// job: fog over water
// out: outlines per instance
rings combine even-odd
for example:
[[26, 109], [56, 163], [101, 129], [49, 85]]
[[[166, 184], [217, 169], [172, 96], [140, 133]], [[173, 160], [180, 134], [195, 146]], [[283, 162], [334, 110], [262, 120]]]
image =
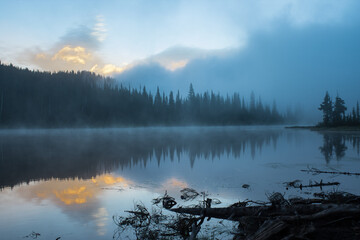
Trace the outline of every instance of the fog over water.
[[[40, 232], [45, 238], [68, 237], [75, 239], [85, 239], [90, 236], [94, 239], [111, 238], [115, 227], [110, 217], [132, 208], [134, 202], [141, 200], [144, 204], [149, 205], [152, 199], [162, 194], [167, 190], [170, 195], [175, 197], [180, 205], [187, 205], [180, 198], [180, 190], [185, 187], [191, 187], [199, 191], [206, 191], [211, 197], [220, 199], [223, 207], [244, 199], [265, 200], [266, 195], [274, 191], [282, 192], [287, 196], [308, 196], [321, 190], [317, 188], [304, 190], [294, 189], [286, 190], [284, 182], [298, 180], [305, 184], [322, 180], [326, 182], [340, 181], [340, 186], [323, 188], [323, 190], [340, 190], [359, 194], [358, 177], [352, 176], [319, 174], [314, 175], [299, 171], [313, 167], [324, 170], [333, 170], [353, 172], [360, 172], [360, 135], [352, 132], [318, 132], [285, 129], [281, 126], [269, 127], [249, 126], [247, 127], [197, 127], [93, 129], [35, 130], [1, 130], [0, 135], [1, 160], [0, 164], [1, 202], [0, 231], [11, 239], [19, 239], [34, 231]], [[250, 184], [248, 189], [242, 188], [243, 184]], [[56, 215], [56, 224], [52, 221]]]

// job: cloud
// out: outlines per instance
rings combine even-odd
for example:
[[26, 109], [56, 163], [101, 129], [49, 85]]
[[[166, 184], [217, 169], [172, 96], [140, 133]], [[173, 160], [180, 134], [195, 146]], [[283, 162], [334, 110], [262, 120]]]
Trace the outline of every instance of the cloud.
[[157, 54], [152, 55], [144, 59], [135, 61], [122, 67], [116, 67], [112, 65], [109, 65], [108, 68], [118, 70], [116, 71], [111, 71], [116, 77], [116, 73], [122, 73], [125, 71], [130, 70], [134, 68], [147, 68], [153, 66], [159, 66], [167, 71], [173, 72], [181, 69], [185, 67], [192, 61], [200, 59], [204, 59], [215, 56], [220, 57], [224, 57], [231, 53], [232, 49], [224, 49], [208, 50], [204, 49], [192, 48], [180, 46], [174, 46], [163, 51]]
[[312, 23], [322, 24], [326, 24], [330, 22], [338, 22], [343, 20], [346, 12], [354, 5], [355, 1], [353, 0], [346, 0], [341, 2], [334, 0], [316, 0], [318, 1], [310, 0], [297, 0], [288, 2], [286, 1], [281, 1], [284, 5], [283, 7], [286, 11], [285, 15], [289, 19], [292, 24], [299, 25], [314, 24]]
[[274, 98], [283, 110], [288, 105], [294, 106], [299, 103], [303, 106], [305, 111], [315, 116], [320, 116], [317, 110], [317, 106], [327, 89], [333, 96], [338, 91], [341, 96], [346, 95], [345, 101], [352, 107], [358, 98], [358, 90], [360, 86], [360, 72], [357, 63], [360, 58], [360, 39], [359, 22], [352, 25], [331, 27], [319, 25], [300, 29], [295, 29], [287, 25], [280, 25], [271, 32], [263, 32], [253, 35], [249, 44], [245, 49], [239, 49], [223, 55], [208, 55], [203, 58], [193, 59], [184, 67], [173, 72], [165, 70], [159, 63], [144, 65], [139, 65], [127, 70], [116, 76], [119, 81], [137, 87], [143, 84], [154, 93], [158, 85], [161, 90], [167, 92], [171, 90], [176, 92], [179, 88], [185, 97], [190, 83], [193, 83], [195, 90], [200, 92], [210, 90], [224, 94], [236, 91], [248, 98], [252, 90], [270, 104]]
[[19, 58], [20, 62], [48, 71], [64, 71], [68, 70], [81, 71], [83, 70], [90, 71], [103, 75], [109, 75], [122, 72], [126, 69], [125, 65], [121, 66], [117, 66], [113, 64], [106, 64], [103, 59], [99, 56], [98, 51], [101, 47], [101, 43], [106, 39], [106, 31], [104, 19], [101, 15], [97, 16], [95, 25], [91, 28], [81, 25], [71, 29], [54, 44], [52, 48], [45, 50], [38, 48], [28, 49], [23, 52]]
[[177, 47], [172, 47], [165, 50], [160, 53], [154, 55], [149, 57], [141, 62], [136, 64], [147, 63], [156, 63], [168, 70], [173, 71], [184, 67], [193, 60], [198, 59], [204, 59], [208, 57], [215, 56], [225, 55], [226, 51], [222, 49], [218, 50], [209, 50], [194, 48], [185, 47], [179, 46], [175, 46]]
[[[85, 63], [89, 61], [92, 57], [92, 54], [86, 51], [87, 50], [83, 47], [77, 46], [78, 47], [65, 46], [56, 53], [51, 59], [53, 61], [60, 60], [76, 64], [80, 64], [85, 65]], [[35, 57], [43, 59], [45, 56], [44, 54], [40, 54], [40, 56], [38, 55]]]
[[[318, 26], [332, 27], [353, 18], [351, 11], [356, 2], [352, 0], [339, 1], [327, 0], [290, 0], [283, 0], [269, 1], [260, 0], [256, 1], [215, 1], [210, 4], [206, 1], [182, 2], [169, 9], [169, 14], [161, 13], [155, 24], [153, 15], [147, 16], [145, 10], [145, 15], [149, 18], [149, 22], [156, 25], [155, 29], [146, 31], [146, 38], [135, 41], [142, 43], [139, 47], [155, 44], [166, 46], [158, 53], [133, 62], [126, 70], [136, 67], [144, 69], [149, 67], [145, 65], [161, 65], [165, 70], [176, 71], [185, 67], [195, 60], [210, 58], [215, 56], [228, 55], [233, 51], [237, 52], [246, 49], [257, 34], [276, 31], [279, 25], [287, 26], [289, 30], [300, 30], [307, 27]], [[136, 32], [143, 32], [141, 24]], [[133, 21], [130, 14], [129, 22]], [[130, 31], [129, 39], [133, 38]]]
[[105, 24], [105, 20], [103, 16], [101, 15], [96, 16], [96, 18], [97, 21], [94, 27], [93, 26], [93, 31], [91, 33], [92, 35], [96, 37], [96, 38], [99, 42], [103, 42], [106, 38], [107, 28], [106, 30]]
[[[346, 0], [342, 1], [330, 0], [282, 0], [266, 1], [262, 0], [250, 1], [214, 1], [210, 2], [203, 0], [193, 2], [182, 1], [147, 3], [146, 1], [141, 4], [127, 3], [116, 3], [106, 6], [102, 9], [103, 15], [96, 16], [93, 25], [79, 25], [70, 29], [51, 47], [47, 49], [30, 48], [22, 54], [21, 59], [24, 64], [51, 71], [66, 70], [92, 70], [100, 74], [113, 75], [124, 71], [139, 65], [156, 63], [170, 71], [175, 71], [182, 69], [195, 59], [201, 59], [213, 56], [209, 51], [226, 48], [244, 49], [252, 42], [253, 36], [263, 31], [273, 31], [279, 23], [285, 24], [295, 28], [301, 28], [316, 25], [332, 25], [352, 20], [347, 16], [353, 11], [356, 0]], [[53, 58], [66, 46], [73, 48], [84, 48], [89, 58], [80, 57], [80, 53], [71, 52], [67, 58]], [[192, 52], [178, 53], [171, 51], [171, 56], [165, 55], [166, 52], [179, 45], [189, 48]], [[112, 21], [105, 22], [105, 18], [111, 18]], [[122, 62], [131, 62], [126, 65]], [[201, 52], [197, 49], [205, 49]]]
[[100, 66], [97, 64], [96, 64], [89, 70], [92, 72], [94, 72], [103, 75], [107, 76], [110, 75], [122, 73], [124, 71], [131, 68], [133, 66], [131, 65], [125, 65], [121, 67], [111, 64], [106, 64], [102, 66]]
[[55, 45], [58, 47], [65, 46], [63, 45], [81, 46], [85, 48], [90, 49], [94, 51], [99, 49], [101, 45], [101, 41], [100, 41], [98, 36], [94, 34], [97, 22], [93, 28], [92, 28], [82, 25], [80, 25], [74, 28], [68, 30], [66, 34], [64, 36], [60, 37], [59, 42]]
[[[254, 30], [262, 30], [276, 27], [277, 23], [280, 22], [287, 24], [293, 27], [302, 27], [317, 24], [331, 25], [345, 20], [348, 14], [356, 4], [356, 0], [346, 0], [342, 1], [332, 0], [275, 0], [271, 1], [263, 0], [257, 0], [253, 1], [234, 1], [227, 5], [225, 11], [229, 13], [229, 18], [233, 19], [232, 23], [247, 32], [254, 32]], [[224, 9], [224, 7], [218, 6], [219, 9]]]
[[180, 80], [180, 76], [183, 76], [184, 71], [186, 72], [187, 66], [191, 67], [193, 62], [200, 61], [206, 61], [209, 59], [216, 58], [220, 60], [225, 60], [235, 52], [236, 52], [240, 49], [222, 49], [210, 50], [184, 47], [182, 46], [176, 46], [167, 49], [164, 51], [139, 61], [136, 61], [129, 65], [113, 76], [122, 82], [128, 83], [136, 87], [140, 85], [145, 85], [153, 91], [157, 86], [161, 86], [163, 90], [176, 90], [179, 88], [184, 90], [183, 85], [185, 84], [187, 89], [189, 82], [187, 77]]
[[90, 49], [84, 47], [80, 45], [66, 45], [58, 44], [58, 46], [46, 51], [40, 49], [28, 50], [22, 53], [21, 60], [44, 70], [50, 71], [54, 71], [75, 70], [73, 71], [89, 70], [96, 64], [101, 64], [102, 60], [97, 56], [95, 52]]

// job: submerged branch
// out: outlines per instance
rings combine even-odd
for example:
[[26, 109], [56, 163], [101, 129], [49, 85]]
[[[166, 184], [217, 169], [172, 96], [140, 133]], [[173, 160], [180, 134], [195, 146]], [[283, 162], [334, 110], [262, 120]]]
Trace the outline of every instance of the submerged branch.
[[287, 190], [290, 187], [295, 188], [299, 188], [301, 191], [303, 188], [307, 188], [320, 187], [321, 191], [323, 186], [336, 186], [341, 184], [338, 182], [327, 182], [327, 183], [322, 180], [320, 182], [310, 183], [308, 185], [304, 185], [298, 180], [294, 180], [296, 181], [289, 182], [285, 182]]
[[300, 171], [309, 173], [318, 174], [322, 174], [320, 173], [330, 174], [347, 175], [351, 175], [360, 176], [360, 173], [353, 172], [349, 172], [333, 171], [325, 171], [314, 168], [310, 168], [312, 169], [302, 170]]

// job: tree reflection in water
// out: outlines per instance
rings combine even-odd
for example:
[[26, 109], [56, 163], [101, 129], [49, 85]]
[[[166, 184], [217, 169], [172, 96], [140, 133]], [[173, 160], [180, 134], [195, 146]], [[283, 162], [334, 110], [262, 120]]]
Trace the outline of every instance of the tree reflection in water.
[[136, 128], [84, 130], [41, 130], [37, 132], [32, 130], [22, 131], [13, 131], [0, 133], [0, 187], [12, 187], [20, 183], [36, 180], [55, 178], [63, 179], [70, 178], [90, 179], [97, 175], [110, 172], [119, 168], [123, 169], [138, 166], [146, 167], [148, 163], [155, 160], [159, 167], [164, 159], [172, 161], [182, 159], [184, 154], [190, 159], [190, 166], [193, 167], [196, 159], [200, 157], [207, 159], [221, 158], [224, 154], [239, 158], [248, 151], [253, 159], [257, 151], [261, 151], [262, 147], [270, 144], [276, 147], [276, 143], [282, 132], [278, 130], [251, 130], [235, 127], [194, 127], [162, 128]]
[[324, 157], [326, 162], [327, 163], [328, 163], [333, 159], [335, 154], [336, 161], [337, 160], [341, 160], [345, 155], [346, 151], [348, 148], [348, 144], [352, 145], [353, 148], [356, 149], [358, 156], [360, 152], [360, 135], [356, 134], [349, 134], [337, 132], [324, 132], [320, 134], [324, 135], [323, 136], [323, 145], [319, 147], [320, 151]]
[[[291, 155], [288, 145], [292, 137], [298, 137], [300, 141], [305, 142], [313, 138], [313, 133], [307, 132], [296, 133], [282, 129], [247, 127], [185, 127], [159, 128], [133, 128], [111, 129], [77, 130], [4, 131], [0, 133], [0, 188], [11, 187], [21, 183], [37, 180], [45, 180], [53, 178], [64, 179], [70, 178], [89, 179], [98, 175], [111, 172], [118, 169], [145, 168], [151, 162], [155, 162], [160, 168], [164, 161], [189, 161], [189, 165], [192, 169], [197, 159], [202, 158], [206, 160], [221, 159], [227, 156], [237, 159], [248, 157], [255, 159], [260, 152], [266, 147], [273, 147], [273, 154], [279, 141], [281, 145], [280, 151]], [[360, 135], [348, 133], [326, 133], [322, 132], [323, 144], [319, 149], [328, 164], [335, 157], [338, 161], [345, 156], [345, 152], [352, 146], [359, 156]], [[301, 139], [302, 134], [307, 137]], [[267, 158], [271, 158], [270, 154]]]

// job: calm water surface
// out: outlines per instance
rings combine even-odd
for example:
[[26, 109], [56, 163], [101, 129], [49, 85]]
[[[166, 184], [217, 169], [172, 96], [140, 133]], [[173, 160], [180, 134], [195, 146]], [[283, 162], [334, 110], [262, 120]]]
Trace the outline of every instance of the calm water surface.
[[[291, 130], [280, 127], [179, 127], [175, 128], [150, 128], [42, 130], [0, 130], [0, 239], [23, 239], [33, 231], [41, 234], [37, 239], [112, 239], [116, 227], [112, 219], [112, 215], [123, 215], [125, 210], [132, 209], [135, 202], [141, 201], [148, 206], [152, 199], [167, 191], [181, 203], [179, 191], [186, 186], [201, 191], [206, 191], [212, 197], [220, 199], [223, 206], [244, 199], [266, 200], [266, 194], [278, 191], [288, 196], [300, 196], [309, 197], [320, 188], [303, 190], [293, 189], [286, 190], [284, 182], [300, 179], [305, 184], [316, 181], [337, 181], [341, 183], [338, 187], [327, 187], [322, 190], [339, 190], [360, 194], [360, 178], [355, 176], [331, 175], [324, 174], [314, 175], [299, 171], [311, 167], [323, 170], [335, 169], [341, 171], [360, 172], [360, 134], [355, 132], [314, 132], [306, 130]], [[242, 188], [242, 184], [250, 184], [248, 189]]]

